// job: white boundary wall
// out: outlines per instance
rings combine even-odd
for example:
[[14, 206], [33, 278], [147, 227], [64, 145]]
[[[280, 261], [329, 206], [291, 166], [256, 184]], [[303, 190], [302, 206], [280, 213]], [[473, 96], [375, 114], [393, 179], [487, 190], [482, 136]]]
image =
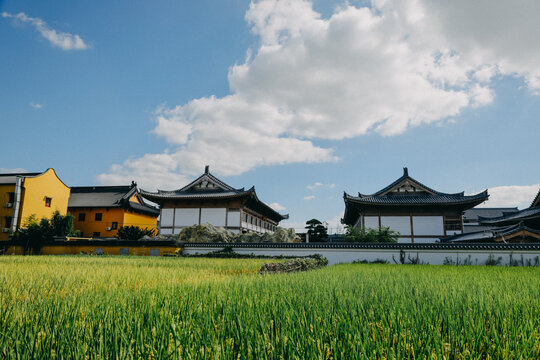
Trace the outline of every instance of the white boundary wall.
[[[378, 260], [384, 260], [390, 263], [400, 262], [400, 251], [403, 251], [406, 263], [410, 263], [412, 259], [418, 258], [419, 263], [437, 265], [442, 265], [449, 262], [462, 265], [466, 262], [472, 265], [485, 265], [490, 256], [497, 261], [500, 257], [500, 265], [509, 265], [511, 259], [521, 264], [522, 260], [526, 266], [528, 262], [533, 265], [540, 262], [540, 250], [514, 250], [510, 249], [498, 250], [473, 250], [439, 249], [377, 249], [353, 248], [343, 249], [321, 248], [280, 248], [236, 247], [232, 246], [233, 251], [240, 254], [249, 254], [269, 256], [306, 256], [316, 254], [320, 254], [328, 259], [330, 265], [341, 263], [350, 263], [354, 261], [365, 261], [372, 262]], [[190, 246], [183, 248], [183, 253], [190, 255], [213, 252], [224, 249], [221, 247]]]

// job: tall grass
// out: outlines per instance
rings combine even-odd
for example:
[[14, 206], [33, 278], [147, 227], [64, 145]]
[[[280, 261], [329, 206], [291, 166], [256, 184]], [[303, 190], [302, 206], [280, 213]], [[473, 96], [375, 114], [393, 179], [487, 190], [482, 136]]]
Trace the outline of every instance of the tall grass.
[[540, 269], [529, 268], [377, 265], [340, 265], [306, 273], [260, 276], [257, 272], [264, 260], [92, 257], [1, 257], [0, 265], [0, 358], [33, 359], [62, 358], [226, 359], [247, 358], [265, 359], [386, 358], [436, 359], [463, 358], [540, 358]]

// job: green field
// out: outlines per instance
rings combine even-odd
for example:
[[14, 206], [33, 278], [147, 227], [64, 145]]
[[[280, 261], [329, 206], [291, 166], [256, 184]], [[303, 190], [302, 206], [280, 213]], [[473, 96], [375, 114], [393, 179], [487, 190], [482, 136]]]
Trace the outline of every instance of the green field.
[[258, 276], [257, 271], [266, 260], [234, 259], [102, 257], [26, 257], [0, 256], [0, 358], [19, 359], [69, 358], [214, 359], [253, 358], [257, 359], [394, 358], [446, 359], [457, 358], [502, 358], [529, 359], [540, 358], [540, 268], [526, 268], [407, 265], [374, 265], [356, 264], [338, 265], [304, 273]]

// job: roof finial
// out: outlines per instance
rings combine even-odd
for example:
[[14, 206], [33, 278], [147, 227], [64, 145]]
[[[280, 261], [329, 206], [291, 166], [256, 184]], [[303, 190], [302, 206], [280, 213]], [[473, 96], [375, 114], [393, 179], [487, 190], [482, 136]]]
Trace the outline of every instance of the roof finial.
[[209, 174], [209, 165], [206, 165], [205, 168], [205, 174]]
[[405, 167], [403, 169], [403, 176], [408, 176], [408, 169], [409, 168]]

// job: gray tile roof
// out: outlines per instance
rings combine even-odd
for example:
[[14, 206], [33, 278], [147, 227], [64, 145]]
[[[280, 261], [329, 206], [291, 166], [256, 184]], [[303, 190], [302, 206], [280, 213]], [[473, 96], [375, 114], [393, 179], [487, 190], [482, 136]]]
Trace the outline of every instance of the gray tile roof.
[[[160, 190], [153, 192], [146, 191], [141, 189], [140, 194], [145, 198], [153, 202], [160, 203], [167, 200], [177, 201], [202, 199], [200, 200], [243, 198], [249, 198], [245, 205], [266, 216], [276, 221], [280, 221], [289, 217], [286, 215], [282, 215], [257, 198], [254, 186], [247, 190], [243, 188], [236, 189], [222, 181], [210, 173], [208, 166], [205, 169], [205, 173], [187, 185], [177, 190], [168, 191]], [[202, 183], [209, 183], [213, 185], [212, 188], [202, 188], [197, 186]]]
[[525, 220], [540, 218], [540, 206], [536, 206], [538, 207], [529, 208], [510, 214], [503, 216], [492, 218], [486, 218], [479, 216], [478, 221], [482, 224], [499, 224], [514, 223]]
[[9, 184], [15, 184], [16, 182], [17, 177], [22, 177], [24, 178], [29, 177], [33, 177], [43, 174], [41, 173], [3, 173], [5, 174], [0, 174], [0, 184], [4, 185]]
[[487, 200], [488, 196], [486, 189], [485, 191], [474, 195], [468, 196], [461, 194], [445, 194], [439, 193], [434, 195], [428, 194], [393, 194], [377, 196], [375, 195], [363, 195], [361, 194], [357, 197], [349, 195], [345, 193], [344, 198], [346, 202], [362, 204], [393, 205], [447, 205], [472, 203], [477, 204]]
[[540, 236], [540, 230], [533, 229], [526, 226], [521, 221], [520, 223], [512, 225], [481, 231], [457, 235], [446, 238], [440, 240], [443, 242], [478, 242], [495, 241], [495, 239], [511, 235], [523, 230], [527, 231], [531, 233], [536, 234]]
[[125, 208], [154, 215], [159, 215], [159, 210], [146, 204], [142, 205], [128, 200], [134, 195], [137, 194], [137, 188], [134, 184], [130, 186], [100, 186], [78, 187], [71, 187], [71, 194], [68, 203], [68, 208]]
[[504, 216], [504, 215], [514, 213], [519, 211], [517, 207], [510, 208], [508, 207], [501, 207], [497, 208], [474, 208], [465, 210], [463, 217], [465, 222], [477, 222], [479, 217], [488, 218], [492, 218]]

